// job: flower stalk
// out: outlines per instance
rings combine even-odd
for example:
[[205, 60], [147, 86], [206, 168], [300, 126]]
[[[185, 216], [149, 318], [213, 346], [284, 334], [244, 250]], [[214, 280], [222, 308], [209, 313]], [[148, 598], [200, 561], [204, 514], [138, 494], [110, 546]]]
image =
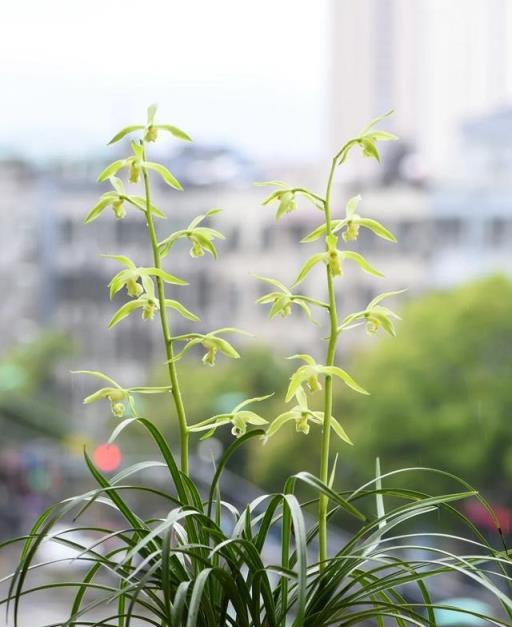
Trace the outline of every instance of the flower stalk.
[[[281, 290], [267, 294], [258, 300], [262, 303], [273, 303], [270, 318], [278, 313], [284, 317], [291, 313], [291, 303], [296, 302], [306, 309], [306, 314], [312, 320], [309, 304], [327, 310], [329, 331], [325, 364], [317, 364], [311, 355], [296, 355], [292, 357], [305, 361], [290, 378], [290, 384], [285, 401], [289, 402], [295, 397], [299, 403], [297, 407], [278, 416], [269, 427], [267, 438], [274, 434], [285, 423], [295, 418], [297, 430], [307, 435], [311, 423], [321, 424], [322, 432], [320, 455], [320, 482], [325, 488], [319, 496], [318, 517], [319, 567], [322, 572], [328, 560], [327, 518], [331, 487], [334, 478], [335, 466], [330, 467], [331, 429], [345, 443], [351, 445], [351, 440], [339, 422], [333, 415], [333, 378], [337, 378], [350, 388], [361, 394], [369, 394], [348, 373], [335, 365], [338, 338], [341, 332], [366, 323], [368, 332], [374, 333], [380, 327], [394, 335], [394, 328], [390, 317], [397, 317], [391, 310], [379, 305], [382, 299], [398, 292], [390, 292], [376, 297], [365, 310], [348, 316], [339, 324], [334, 280], [343, 276], [343, 263], [347, 260], [353, 261], [366, 273], [379, 277], [384, 276], [358, 252], [351, 250], [338, 250], [338, 234], [340, 230], [344, 243], [358, 239], [360, 226], [368, 229], [381, 238], [395, 242], [395, 237], [377, 221], [356, 214], [361, 197], [357, 196], [348, 200], [345, 210], [346, 216], [342, 219], [332, 217], [331, 202], [332, 189], [336, 168], [345, 163], [352, 149], [359, 148], [364, 156], [381, 161], [376, 145], [377, 141], [389, 141], [397, 138], [389, 132], [375, 130], [375, 126], [389, 114], [375, 118], [358, 136], [347, 141], [333, 158], [330, 167], [324, 198], [302, 187], [289, 187], [281, 181], [274, 181], [264, 184], [278, 187], [261, 204], [279, 203], [276, 215], [278, 220], [296, 209], [295, 197], [298, 193], [323, 213], [324, 222], [304, 238], [301, 243], [313, 242], [324, 236], [324, 251], [315, 253], [305, 261], [293, 285], [301, 284], [313, 269], [319, 265], [324, 264], [328, 296], [327, 303], [295, 295], [277, 280], [264, 277], [258, 277]], [[318, 375], [323, 375], [324, 400], [322, 412], [311, 412], [307, 407], [306, 393], [312, 394], [323, 389]], [[288, 556], [287, 549], [283, 555]]]
[[[324, 408], [324, 414], [320, 458], [320, 480], [327, 484], [329, 479], [329, 459], [331, 424], [333, 399], [332, 390], [332, 375], [325, 375]], [[326, 264], [326, 275], [328, 291], [328, 308], [330, 332], [326, 358], [326, 366], [333, 366], [335, 362], [338, 334], [338, 319], [336, 299], [333, 282], [333, 272], [331, 264]], [[321, 494], [319, 501], [319, 555], [320, 569], [328, 558], [327, 536], [327, 517], [328, 499], [325, 494]], [[334, 157], [331, 165], [326, 190], [324, 208], [327, 235], [326, 242], [328, 242], [331, 235], [331, 194], [333, 181], [337, 163]], [[326, 243], [326, 249], [328, 250], [330, 244]]]
[[[180, 436], [180, 447], [181, 471], [188, 476], [189, 472], [189, 433], [185, 408], [181, 393], [177, 369], [174, 357], [173, 341], [166, 309], [166, 299], [164, 282], [160, 276], [156, 276], [157, 294], [160, 307], [160, 318], [163, 338], [166, 352], [168, 376], [172, 387], [171, 392], [173, 398], [177, 416]], [[154, 265], [156, 269], [161, 269], [161, 259], [151, 207], [151, 188], [147, 170], [143, 168], [142, 172], [143, 176], [145, 196], [146, 220], [147, 228], [151, 244]], [[144, 139], [140, 142], [144, 147]]]

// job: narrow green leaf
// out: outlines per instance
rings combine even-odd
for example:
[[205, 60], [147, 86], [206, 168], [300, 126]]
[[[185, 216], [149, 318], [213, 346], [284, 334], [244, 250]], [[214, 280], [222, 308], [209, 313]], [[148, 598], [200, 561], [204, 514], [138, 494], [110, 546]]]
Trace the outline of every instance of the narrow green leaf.
[[234, 440], [226, 449], [218, 461], [216, 469], [210, 488], [208, 498], [207, 516], [211, 518], [212, 509], [213, 507], [215, 494], [220, 478], [225, 467], [229, 460], [238, 449], [242, 445], [251, 438], [258, 437], [264, 435], [264, 430], [259, 429], [255, 429], [249, 431], [240, 437]]
[[301, 472], [294, 475], [294, 478], [299, 480], [309, 485], [320, 492], [326, 495], [329, 499], [338, 504], [342, 508], [356, 517], [363, 521], [367, 520], [366, 516], [347, 500], [330, 488], [318, 478], [307, 472]]
[[308, 585], [307, 572], [307, 552], [306, 529], [304, 518], [300, 504], [297, 499], [293, 494], [285, 494], [283, 497], [289, 510], [292, 522], [296, 547], [297, 565], [297, 582], [296, 589], [297, 599], [296, 614], [294, 624], [298, 627], [304, 624], [306, 607]]
[[376, 487], [377, 491], [376, 496], [376, 510], [378, 519], [380, 519], [379, 528], [383, 528], [386, 524], [385, 515], [385, 509], [382, 492], [381, 494], [380, 492], [382, 489], [381, 468], [380, 463], [380, 459], [378, 456], [376, 459], [375, 477], [376, 475]]

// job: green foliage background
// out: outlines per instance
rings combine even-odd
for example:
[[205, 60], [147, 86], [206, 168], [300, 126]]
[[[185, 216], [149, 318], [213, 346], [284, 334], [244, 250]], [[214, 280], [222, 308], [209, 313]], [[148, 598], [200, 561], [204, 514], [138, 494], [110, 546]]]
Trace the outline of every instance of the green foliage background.
[[[338, 447], [345, 483], [347, 469], [358, 478], [369, 478], [376, 456], [380, 456], [384, 470], [417, 465], [430, 466], [451, 471], [461, 476], [499, 502], [504, 502], [509, 494], [512, 475], [512, 290], [512, 281], [502, 276], [493, 276], [447, 291], [437, 291], [411, 301], [402, 311], [403, 321], [398, 324], [398, 338], [381, 337], [376, 346], [371, 340], [366, 349], [349, 359], [349, 371], [372, 394], [364, 398], [338, 387], [334, 414], [342, 421], [354, 443], [355, 447]], [[306, 467], [318, 442], [288, 431], [278, 435], [263, 449], [252, 449], [251, 469], [253, 478], [271, 484], [297, 466]], [[429, 491], [438, 488], [432, 476]]]

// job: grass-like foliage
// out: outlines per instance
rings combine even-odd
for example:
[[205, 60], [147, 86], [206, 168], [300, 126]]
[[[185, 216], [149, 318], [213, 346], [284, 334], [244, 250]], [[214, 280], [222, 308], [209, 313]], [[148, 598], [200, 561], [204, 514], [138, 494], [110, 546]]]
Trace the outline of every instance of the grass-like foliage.
[[[296, 198], [307, 201], [320, 212], [322, 223], [303, 240], [304, 244], [323, 241], [323, 249], [310, 255], [290, 288], [274, 278], [258, 277], [272, 287], [259, 301], [271, 305], [270, 316], [289, 316], [297, 307], [318, 325], [313, 310], [327, 318], [327, 344], [324, 359], [305, 354], [290, 356], [299, 362], [284, 396], [291, 408], [270, 421], [258, 413], [258, 403], [269, 397], [248, 398], [226, 413], [198, 422], [190, 421], [180, 392], [178, 362], [187, 351], [203, 347], [202, 363], [214, 367], [217, 358], [240, 358], [231, 338], [247, 332], [230, 326], [201, 334], [195, 331], [173, 336], [169, 312], [194, 322], [199, 319], [178, 300], [167, 298], [166, 285], [181, 289], [187, 282], [162, 268], [165, 256], [172, 259], [173, 247], [180, 238], [190, 241], [192, 257], [217, 256], [216, 242], [223, 234], [203, 223], [218, 210], [199, 216], [183, 228], [159, 241], [154, 221], [166, 215], [152, 203], [150, 174], [160, 176], [172, 189], [181, 190], [181, 185], [165, 166], [148, 160], [147, 147], [163, 132], [188, 142], [188, 135], [173, 125], [155, 123], [156, 107], [151, 106], [146, 124], [125, 127], [110, 143], [140, 132], [140, 140], [131, 142], [132, 154], [109, 165], [98, 177], [112, 185], [86, 217], [86, 223], [96, 220], [110, 206], [116, 219], [123, 219], [128, 208], [143, 213], [154, 265], [143, 268], [122, 254], [105, 255], [123, 266], [109, 284], [111, 298], [124, 288], [130, 298], [114, 315], [108, 326], [113, 327], [137, 311], [149, 322], [158, 312], [169, 379], [167, 387], [124, 387], [109, 375], [95, 371], [78, 371], [101, 382], [101, 387], [83, 401], [87, 404], [108, 401], [118, 422], [109, 441], [113, 442], [126, 429], [141, 429], [153, 442], [160, 459], [138, 463], [107, 479], [85, 453], [85, 462], [96, 484], [94, 489], [56, 504], [43, 513], [26, 536], [3, 544], [23, 543], [16, 571], [4, 580], [9, 592], [2, 602], [18, 627], [23, 597], [32, 593], [52, 593], [64, 588], [73, 592], [67, 619], [54, 625], [124, 627], [143, 625], [172, 627], [219, 626], [264, 627], [344, 625], [437, 625], [441, 610], [457, 616], [461, 626], [466, 617], [504, 626], [512, 624], [508, 551], [504, 543], [495, 549], [457, 507], [463, 499], [476, 498], [500, 527], [490, 506], [471, 486], [451, 474], [422, 467], [381, 474], [378, 461], [371, 481], [355, 490], [336, 487], [336, 456], [331, 460], [332, 433], [338, 448], [353, 444], [333, 411], [333, 383], [343, 383], [348, 393], [369, 393], [335, 362], [338, 337], [356, 327], [365, 326], [369, 334], [382, 330], [394, 336], [397, 315], [383, 303], [401, 290], [379, 294], [364, 310], [338, 317], [335, 283], [348, 261], [377, 278], [383, 275], [361, 255], [340, 245], [357, 239], [361, 227], [390, 242], [397, 240], [381, 223], [359, 214], [360, 196], [349, 199], [343, 217], [332, 216], [331, 193], [335, 172], [357, 148], [367, 157], [380, 160], [377, 144], [396, 137], [376, 128], [383, 118], [374, 120], [357, 136], [349, 140], [333, 158], [324, 195], [277, 181], [263, 205], [276, 203], [278, 220], [297, 208]], [[318, 477], [298, 469], [278, 493], [261, 496], [239, 508], [222, 499], [222, 474], [234, 453], [252, 438], [263, 442], [290, 422], [302, 438], [314, 427], [322, 432]], [[189, 473], [189, 437], [207, 438], [227, 425], [235, 438], [212, 471], [212, 480], [207, 493], [200, 490]], [[170, 417], [178, 422], [180, 437], [179, 463], [161, 431], [137, 409], [138, 394], [160, 394], [170, 402]], [[39, 562], [41, 543], [56, 543], [74, 550], [74, 564], [82, 575], [73, 581], [52, 578], [54, 562]], [[492, 610], [492, 617], [477, 609], [446, 604], [444, 591], [451, 578], [471, 583]], [[323, 301], [292, 291], [316, 268], [323, 268], [327, 298]], [[452, 481], [453, 493], [430, 495], [426, 487], [435, 472]], [[166, 489], [140, 479], [138, 475], [157, 467], [169, 474]], [[134, 506], [140, 496], [149, 497], [163, 516], [149, 517]], [[466, 537], [435, 532], [439, 519], [467, 532]], [[129, 184], [143, 183], [143, 195], [131, 195], [117, 174], [126, 168]], [[411, 488], [393, 487], [393, 476], [408, 473]], [[322, 392], [322, 410], [310, 409], [310, 396]], [[103, 527], [93, 521], [106, 519], [101, 510], [111, 512], [112, 527]], [[41, 583], [36, 574], [50, 569]], [[427, 533], [416, 532], [422, 523]]]

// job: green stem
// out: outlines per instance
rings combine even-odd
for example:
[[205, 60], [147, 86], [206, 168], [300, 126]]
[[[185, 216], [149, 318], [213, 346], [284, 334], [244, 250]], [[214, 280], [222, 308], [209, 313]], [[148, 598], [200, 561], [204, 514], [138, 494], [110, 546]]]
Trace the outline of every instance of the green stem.
[[[165, 288], [163, 280], [159, 277], [155, 277], [156, 279], [161, 324], [168, 364], [168, 373], [172, 388], [171, 392], [173, 397], [179, 425], [180, 437], [181, 469], [184, 474], [188, 476], [189, 470], [188, 450], [189, 444], [189, 434], [185, 410], [181, 394], [177, 370], [174, 360], [173, 340], [168, 320], [165, 302]], [[146, 169], [142, 168], [144, 182], [147, 226], [151, 242], [155, 268], [161, 268], [161, 260], [151, 208], [151, 199], [149, 177]]]
[[[329, 458], [332, 405], [332, 376], [325, 376], [324, 416], [321, 449], [320, 472], [320, 478], [322, 482], [329, 483]], [[326, 361], [327, 366], [334, 366], [338, 334], [338, 319], [332, 272], [331, 268], [327, 264], [326, 269], [328, 292], [328, 307], [330, 323], [330, 333]], [[327, 535], [327, 519], [328, 497], [321, 493], [319, 501], [319, 560], [321, 570], [328, 556]], [[326, 232], [327, 237], [331, 234], [331, 214], [330, 201], [332, 184], [337, 163], [337, 159], [333, 158], [326, 189], [325, 206]]]

